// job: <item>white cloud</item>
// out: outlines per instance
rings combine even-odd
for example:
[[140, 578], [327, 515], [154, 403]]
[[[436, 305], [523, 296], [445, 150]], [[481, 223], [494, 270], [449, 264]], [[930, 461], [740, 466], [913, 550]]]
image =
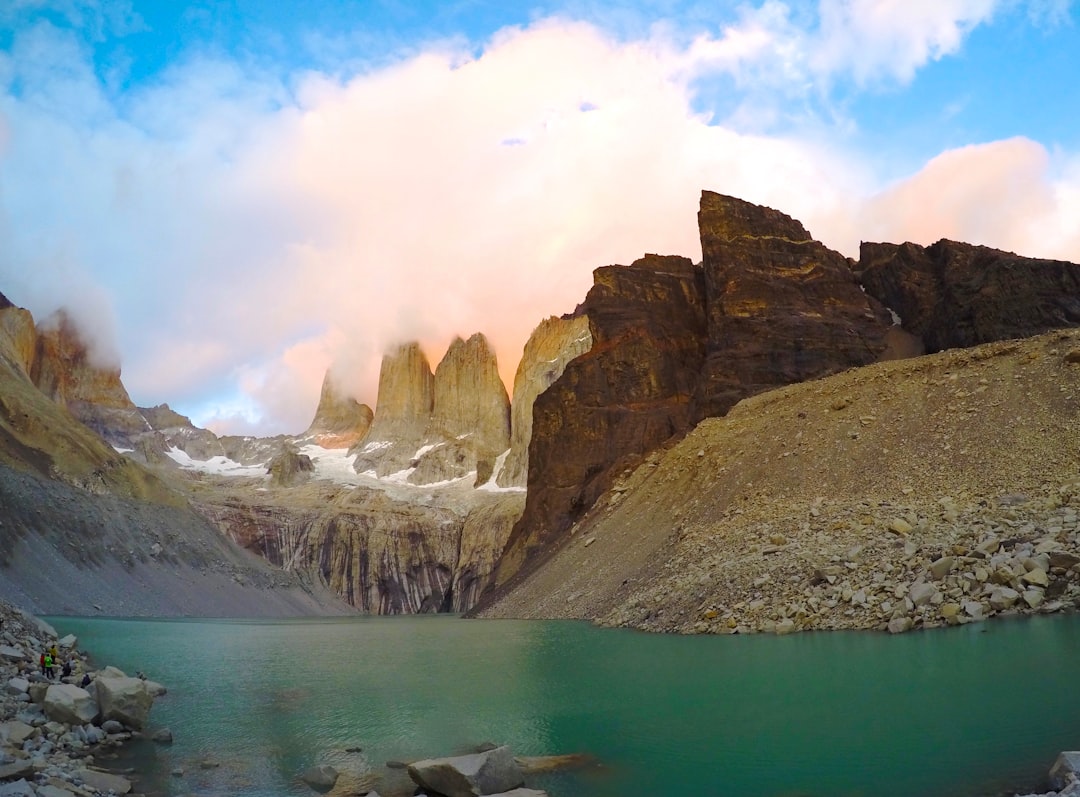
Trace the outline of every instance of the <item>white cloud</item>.
[[[81, 303], [96, 290], [116, 315], [96, 337], [122, 353], [125, 384], [140, 403], [170, 402], [224, 431], [296, 432], [308, 426], [325, 371], [331, 364], [358, 399], [374, 405], [380, 353], [403, 338], [420, 339], [434, 365], [453, 336], [481, 331], [491, 337], [508, 380], [531, 328], [547, 315], [569, 311], [584, 298], [596, 266], [630, 261], [648, 251], [700, 257], [696, 220], [698, 193], [705, 187], [776, 207], [802, 220], [816, 237], [853, 255], [859, 239], [954, 235], [986, 243], [1056, 241], [1054, 251], [1078, 257], [1076, 168], [1021, 139], [947, 153], [861, 207], [877, 191], [866, 163], [819, 139], [753, 135], [707, 121], [693, 109], [694, 80], [712, 69], [791, 84], [849, 73], [855, 80], [902, 79], [922, 62], [953, 50], [966, 30], [993, 11], [989, 3], [916, 4], [827, 2], [819, 28], [806, 28], [803, 10], [770, 1], [713, 39], [699, 37], [681, 45], [665, 30], [648, 39], [620, 42], [587, 24], [549, 20], [501, 32], [478, 54], [447, 44], [346, 80], [312, 72], [289, 83], [226, 61], [190, 58], [118, 103], [101, 85], [76, 41], [48, 26], [21, 33], [13, 57], [0, 64], [0, 229], [0, 291], [37, 312], [61, 299]], [[1017, 199], [1013, 207], [983, 201], [996, 193]]]

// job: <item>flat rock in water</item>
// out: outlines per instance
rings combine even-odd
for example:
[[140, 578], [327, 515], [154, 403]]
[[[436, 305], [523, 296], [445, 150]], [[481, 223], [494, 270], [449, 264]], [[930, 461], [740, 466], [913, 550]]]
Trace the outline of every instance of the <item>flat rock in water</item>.
[[1056, 789], [1063, 789], [1073, 782], [1080, 780], [1080, 751], [1067, 751], [1060, 753], [1049, 773], [1051, 785]]
[[515, 756], [514, 760], [524, 773], [530, 773], [546, 772], [587, 766], [595, 761], [594, 757], [584, 754], [565, 754], [563, 755], [537, 756]]
[[327, 765], [319, 765], [306, 769], [301, 776], [301, 780], [309, 786], [318, 791], [329, 791], [335, 784], [339, 775], [338, 771], [334, 767]]
[[413, 781], [424, 788], [432, 790], [448, 797], [477, 797], [503, 793], [524, 785], [524, 778], [508, 747], [503, 746], [481, 753], [470, 755], [418, 761], [408, 767], [408, 772]]
[[113, 791], [117, 794], [126, 794], [131, 791], [132, 785], [128, 779], [121, 776], [89, 769], [80, 769], [74, 773], [77, 778], [90, 787], [103, 792]]

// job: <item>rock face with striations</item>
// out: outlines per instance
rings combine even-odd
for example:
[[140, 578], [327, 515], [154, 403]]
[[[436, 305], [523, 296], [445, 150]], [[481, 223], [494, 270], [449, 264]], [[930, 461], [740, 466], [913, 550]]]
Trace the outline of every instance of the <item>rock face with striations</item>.
[[381, 478], [408, 468], [420, 447], [432, 413], [434, 401], [434, 377], [428, 360], [416, 341], [396, 347], [394, 351], [384, 356], [381, 366], [375, 417], [367, 436], [349, 450], [356, 455], [354, 468], [359, 472], [373, 471]]
[[527, 487], [528, 449], [532, 434], [534, 404], [537, 397], [551, 386], [562, 374], [568, 363], [591, 348], [592, 340], [587, 316], [582, 315], [560, 317], [552, 316], [542, 321], [533, 332], [526, 344], [515, 375], [511, 408], [511, 435], [510, 448], [497, 478], [499, 487]]
[[463, 477], [475, 469], [478, 483], [485, 483], [492, 473], [495, 458], [507, 450], [510, 444], [510, 400], [499, 375], [496, 357], [485, 336], [477, 333], [464, 342], [459, 336], [454, 339], [434, 373], [434, 396], [432, 414], [425, 436], [425, 445], [433, 446], [420, 460], [410, 481], [421, 484]]
[[922, 338], [929, 352], [1039, 334], [1052, 329], [1080, 325], [1080, 265], [1067, 262], [1029, 258], [994, 249], [944, 239], [926, 248], [915, 244], [862, 243], [859, 262], [860, 276], [867, 291], [897, 313], [906, 329]]
[[876, 361], [886, 353], [888, 332], [893, 323], [886, 307], [862, 291], [847, 258], [812, 239], [801, 223], [775, 210], [707, 191], [702, 194], [699, 217], [706, 296], [708, 339], [701, 391], [701, 418], [721, 415], [746, 396], [786, 384], [804, 381]]
[[369, 432], [373, 419], [373, 411], [365, 404], [358, 403], [353, 397], [342, 394], [328, 371], [324, 378], [319, 401], [315, 416], [303, 437], [312, 439], [316, 444], [326, 448], [348, 448], [364, 438]]
[[681, 437], [703, 418], [722, 414], [742, 398], [783, 384], [815, 378], [876, 361], [887, 354], [891, 319], [887, 309], [862, 291], [846, 259], [813, 239], [800, 223], [780, 212], [710, 192], [702, 192], [699, 219], [704, 262], [698, 267], [685, 258], [650, 255], [629, 266], [599, 268], [581, 310], [589, 319], [593, 348], [569, 364], [561, 377], [536, 402], [529, 458], [529, 488], [524, 515], [515, 527], [496, 572], [498, 586], [560, 545], [566, 531], [612, 484], [615, 475], [669, 439]]
[[485, 483], [493, 472], [495, 459], [510, 447], [510, 401], [500, 378], [495, 355], [484, 335], [476, 334], [466, 341], [456, 337], [434, 374], [418, 343], [407, 343], [383, 358], [375, 417], [368, 434], [350, 450], [356, 454], [354, 468], [359, 472], [373, 471], [379, 477], [394, 475], [412, 484], [429, 484], [462, 478], [475, 471], [477, 484]]

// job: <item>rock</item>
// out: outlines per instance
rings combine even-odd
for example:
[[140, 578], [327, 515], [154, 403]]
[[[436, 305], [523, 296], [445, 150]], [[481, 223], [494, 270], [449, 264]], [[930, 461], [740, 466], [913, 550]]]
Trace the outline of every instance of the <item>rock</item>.
[[46, 716], [53, 720], [71, 725], [80, 725], [94, 720], [99, 714], [99, 704], [88, 691], [70, 684], [55, 684], [48, 687], [44, 699], [43, 706]]
[[502, 793], [524, 785], [524, 778], [508, 747], [503, 746], [486, 752], [463, 756], [418, 761], [408, 766], [408, 772], [413, 781], [423, 788], [433, 790], [446, 797], [473, 797]]
[[954, 558], [951, 556], [944, 556], [933, 562], [930, 566], [930, 572], [934, 580], [938, 581], [942, 579], [951, 572], [954, 566]]
[[926, 248], [915, 244], [862, 243], [858, 268], [860, 279], [867, 292], [902, 317], [905, 329], [923, 339], [928, 352], [1032, 336], [1048, 330], [1080, 325], [1080, 311], [1075, 289], [1080, 282], [1080, 264], [1022, 257], [1012, 253], [943, 239]]
[[294, 486], [306, 482], [314, 472], [315, 468], [314, 464], [310, 457], [304, 454], [300, 454], [292, 443], [283, 444], [281, 451], [269, 461], [267, 468], [271, 483], [277, 486]]
[[532, 436], [533, 406], [537, 397], [551, 386], [562, 374], [568, 363], [591, 348], [592, 337], [587, 316], [581, 315], [566, 317], [552, 316], [544, 320], [534, 329], [525, 345], [514, 379], [511, 406], [511, 434], [510, 451], [497, 478], [499, 487], [527, 487], [528, 449]]
[[907, 536], [913, 529], [910, 523], [900, 518], [895, 518], [890, 520], [887, 527], [889, 531], [901, 536]]
[[322, 792], [328, 791], [333, 788], [338, 778], [339, 774], [338, 770], [331, 766], [323, 764], [312, 767], [304, 771], [301, 776], [302, 781], [315, 790]]
[[1044, 595], [1043, 591], [1036, 589], [1028, 589], [1023, 592], [1022, 597], [1027, 606], [1032, 609], [1037, 609], [1044, 603]]
[[75, 777], [90, 787], [102, 792], [112, 791], [119, 795], [126, 794], [132, 790], [132, 783], [125, 777], [95, 770], [83, 768], [75, 771]]
[[548, 797], [548, 793], [545, 791], [526, 788], [523, 787], [500, 793], [496, 795], [490, 795], [490, 797]]
[[939, 612], [943, 619], [950, 620], [959, 616], [961, 609], [961, 605], [954, 603], [943, 603], [939, 608]]
[[103, 722], [100, 729], [107, 734], [115, 734], [122, 733], [125, 731], [124, 724], [115, 720], [111, 719]]
[[596, 759], [592, 756], [584, 754], [564, 754], [562, 755], [536, 756], [515, 756], [514, 759], [524, 774], [532, 774], [584, 767], [595, 763]]
[[23, 778], [13, 782], [0, 784], [0, 797], [36, 797], [39, 793]]
[[77, 637], [72, 634], [68, 634], [59, 639], [57, 643], [60, 648], [73, 649], [77, 644]]
[[888, 624], [887, 629], [890, 634], [895, 634], [907, 632], [913, 627], [913, 620], [909, 617], [904, 616], [891, 619]]
[[796, 630], [795, 624], [793, 620], [789, 618], [786, 618], [775, 625], [774, 633], [779, 636], [789, 634]]
[[1067, 751], [1059, 754], [1049, 773], [1050, 784], [1054, 789], [1061, 790], [1080, 780], [1080, 751]]
[[923, 606], [930, 604], [938, 593], [937, 589], [933, 584], [923, 582], [912, 585], [907, 596], [916, 607]]
[[156, 698], [167, 694], [167, 688], [163, 685], [155, 681], [145, 679], [144, 682], [146, 685], [147, 690], [152, 697]]
[[152, 737], [153, 741], [160, 744], [171, 744], [173, 741], [173, 734], [169, 728], [162, 728], [155, 732]]
[[0, 659], [12, 662], [17, 662], [25, 660], [26, 656], [24, 652], [21, 648], [14, 647], [9, 645], [4, 644], [0, 646]]
[[992, 608], [998, 611], [1002, 611], [1015, 605], [1020, 598], [1020, 594], [1009, 587], [999, 586], [990, 591], [989, 602]]
[[93, 682], [102, 720], [115, 720], [131, 728], [138, 729], [143, 728], [148, 717], [153, 701], [145, 682], [139, 678], [121, 677], [104, 677], [100, 673], [98, 678]]
[[13, 677], [6, 683], [5, 691], [9, 694], [15, 695], [28, 693], [29, 689], [29, 681], [21, 677]]
[[401, 345], [383, 357], [380, 372], [377, 402], [372, 425], [366, 437], [348, 450], [356, 457], [354, 466], [358, 473], [373, 470], [381, 478], [408, 468], [423, 442], [424, 433], [430, 421], [434, 402], [434, 377], [428, 359], [416, 342]]
[[325, 448], [349, 448], [364, 439], [370, 429], [374, 415], [371, 409], [365, 404], [358, 403], [353, 397], [346, 395], [337, 384], [329, 370], [324, 377], [319, 403], [312, 422], [302, 437], [312, 439], [316, 444]]
[[39, 732], [36, 728], [24, 722], [17, 720], [13, 720], [0, 723], [0, 742], [6, 743], [19, 748], [27, 739], [35, 737]]
[[0, 782], [33, 777], [35, 773], [35, 768], [32, 762], [28, 759], [21, 759], [5, 765], [0, 765]]
[[1049, 578], [1047, 573], [1041, 569], [1033, 569], [1021, 576], [1021, 581], [1029, 585], [1046, 588], [1049, 584]]
[[1070, 569], [1080, 563], [1080, 556], [1071, 552], [1057, 550], [1048, 552], [1049, 564], [1051, 568], [1057, 568]]

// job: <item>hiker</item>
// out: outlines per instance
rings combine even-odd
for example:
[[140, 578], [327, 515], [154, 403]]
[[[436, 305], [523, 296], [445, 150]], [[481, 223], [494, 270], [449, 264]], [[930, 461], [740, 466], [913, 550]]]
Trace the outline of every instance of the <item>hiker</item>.
[[51, 653], [47, 651], [44, 655], [44, 666], [48, 679], [53, 681], [54, 675], [54, 660]]
[[72, 666], [71, 661], [72, 660], [68, 659], [64, 661], [62, 669], [61, 677], [64, 678], [71, 676], [72, 672]]
[[39, 662], [41, 673], [44, 677], [47, 673], [46, 666], [46, 652], [42, 652], [39, 659]]

